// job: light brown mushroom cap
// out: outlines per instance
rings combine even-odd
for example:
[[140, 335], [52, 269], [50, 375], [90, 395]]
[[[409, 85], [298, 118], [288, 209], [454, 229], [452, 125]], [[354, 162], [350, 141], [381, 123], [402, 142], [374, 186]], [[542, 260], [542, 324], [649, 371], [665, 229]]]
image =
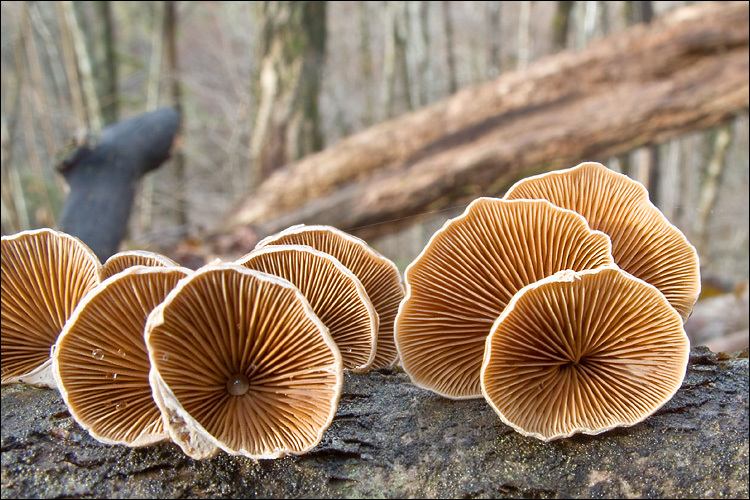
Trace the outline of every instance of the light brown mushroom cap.
[[65, 323], [81, 299], [100, 282], [101, 265], [95, 254], [80, 240], [65, 233], [47, 228], [20, 232], [14, 235], [2, 237], [2, 277], [1, 350], [2, 384], [19, 383], [56, 388], [55, 381], [51, 371], [50, 349], [55, 343]]
[[523, 434], [547, 441], [571, 436], [576, 433], [597, 434], [619, 426], [631, 426], [645, 419], [669, 400], [680, 387], [686, 371], [690, 346], [679, 315], [655, 287], [614, 267], [580, 271], [563, 271], [526, 287], [517, 294], [496, 321], [488, 338], [481, 371], [482, 391], [486, 399], [504, 422]]
[[611, 238], [614, 261], [621, 269], [653, 285], [663, 293], [685, 322], [689, 316], [700, 293], [700, 271], [698, 254], [680, 230], [669, 222], [659, 209], [650, 202], [647, 190], [643, 185], [625, 175], [612, 171], [600, 163], [588, 162], [569, 169], [556, 171], [527, 178], [516, 183], [505, 195], [505, 199], [545, 199], [558, 206], [572, 210], [584, 216], [592, 228], [605, 232]]
[[179, 267], [178, 263], [167, 257], [158, 253], [142, 250], [129, 250], [117, 253], [109, 257], [103, 265], [102, 274], [102, 281], [130, 267], [136, 266], [163, 267]]
[[217, 264], [203, 267], [181, 281], [160, 306], [153, 310], [146, 325], [146, 341], [152, 368], [150, 376], [155, 401], [160, 408], [170, 437], [191, 457], [198, 459], [211, 457], [221, 449], [228, 453], [258, 459], [305, 453], [317, 444], [333, 419], [340, 395], [343, 377], [341, 355], [328, 331], [299, 290], [284, 279], [233, 264]]
[[400, 273], [396, 265], [390, 260], [373, 249], [363, 240], [333, 227], [321, 225], [296, 225], [260, 241], [255, 248], [261, 248], [267, 245], [290, 244], [307, 245], [333, 256], [356, 275], [364, 287], [379, 317], [379, 325], [376, 354], [372, 367], [377, 368], [396, 364], [398, 355], [393, 338], [393, 326], [400, 302], [404, 296], [404, 289]]
[[149, 445], [169, 439], [164, 428], [160, 411], [153, 399], [149, 378], [150, 364], [144, 338], [144, 329], [148, 315], [163, 300], [178, 281], [192, 272], [182, 267], [154, 267], [134, 266], [104, 281], [81, 301], [66, 324], [53, 349], [52, 370], [60, 392], [74, 419], [98, 441], [108, 444], [122, 444], [134, 447]]
[[309, 302], [314, 312], [328, 328], [342, 355], [343, 368], [358, 373], [366, 372], [371, 366], [375, 358], [378, 324], [378, 316], [363, 286], [353, 273], [332, 256], [303, 245], [270, 245], [249, 253], [234, 262], [238, 265], [284, 278], [296, 286]]
[[510, 201], [491, 198], [480, 198], [473, 201], [462, 215], [448, 221], [434, 235], [418, 257], [407, 268], [405, 277], [407, 293], [396, 318], [395, 339], [403, 366], [414, 384], [453, 399], [481, 398], [480, 370], [487, 336], [493, 323], [519, 289], [563, 269], [581, 270], [612, 264], [609, 238], [603, 233], [591, 230], [580, 215], [542, 200], [526, 200]]

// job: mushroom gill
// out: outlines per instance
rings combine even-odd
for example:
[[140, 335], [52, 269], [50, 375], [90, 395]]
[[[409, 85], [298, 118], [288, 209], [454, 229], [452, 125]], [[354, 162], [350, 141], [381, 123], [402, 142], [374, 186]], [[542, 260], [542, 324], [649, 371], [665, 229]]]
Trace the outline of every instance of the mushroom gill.
[[160, 306], [153, 310], [146, 325], [146, 340], [151, 366], [150, 378], [156, 402], [162, 411], [171, 438], [190, 456], [198, 459], [211, 457], [221, 449], [228, 453], [258, 459], [305, 453], [318, 443], [334, 416], [342, 387], [342, 363], [339, 351], [326, 328], [294, 285], [281, 278], [233, 264], [214, 264], [200, 269], [180, 282]]
[[679, 388], [685, 375], [690, 346], [679, 315], [655, 287], [613, 266], [578, 272], [566, 270], [527, 286], [517, 293], [493, 325], [487, 341], [481, 372], [481, 392], [501, 419], [520, 433], [547, 441], [570, 436], [576, 433], [597, 434], [618, 426], [631, 426], [645, 419], [669, 400]]
[[581, 270], [612, 264], [609, 237], [598, 231], [592, 231], [580, 215], [542, 200], [520, 200], [510, 201], [491, 198], [479, 198], [469, 205], [463, 215], [449, 221], [435, 234], [419, 256], [408, 266], [405, 277], [407, 293], [401, 304], [395, 324], [395, 339], [404, 369], [415, 384], [449, 398], [460, 399], [481, 397], [479, 377], [486, 338], [494, 321], [519, 289], [563, 269]]
[[80, 240], [65, 233], [45, 228], [37, 230], [24, 231], [11, 236], [2, 236], [2, 268], [1, 275], [2, 301], [1, 324], [1, 356], [2, 384], [15, 383], [25, 383], [37, 386], [57, 387], [51, 372], [50, 349], [57, 339], [67, 320], [81, 299], [100, 283], [101, 264], [95, 254]]

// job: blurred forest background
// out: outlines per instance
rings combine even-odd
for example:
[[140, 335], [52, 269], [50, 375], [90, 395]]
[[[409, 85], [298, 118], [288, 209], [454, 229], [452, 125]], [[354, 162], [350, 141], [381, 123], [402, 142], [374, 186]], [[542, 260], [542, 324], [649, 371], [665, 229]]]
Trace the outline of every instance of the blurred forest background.
[[[314, 152], [335, 146], [354, 134], [510, 72], [527, 70], [538, 60], [563, 51], [580, 52], [603, 37], [697, 2], [607, 1], [510, 2], [488, 1], [360, 1], [348, 2], [10, 1], [2, 3], [2, 235], [37, 227], [54, 227], [66, 192], [66, 184], [55, 168], [77, 135], [159, 107], [175, 107], [183, 115], [180, 142], [167, 164], [143, 178], [130, 221], [125, 247], [157, 250], [185, 263], [189, 254], [209, 259], [222, 251], [202, 249], [206, 237], [224, 222], [228, 212], [277, 169]], [[571, 167], [581, 161], [599, 161], [642, 182], [650, 189], [652, 201], [685, 233], [701, 255], [704, 291], [688, 330], [695, 343], [713, 342], [715, 350], [747, 346], [749, 149], [748, 110], [744, 106], [727, 122], [609, 157], [583, 157], [562, 167]], [[403, 270], [447, 219], [461, 214], [467, 203], [417, 214], [392, 229], [365, 238]], [[256, 235], [249, 235], [246, 248], [233, 248], [238, 255], [251, 249]]]

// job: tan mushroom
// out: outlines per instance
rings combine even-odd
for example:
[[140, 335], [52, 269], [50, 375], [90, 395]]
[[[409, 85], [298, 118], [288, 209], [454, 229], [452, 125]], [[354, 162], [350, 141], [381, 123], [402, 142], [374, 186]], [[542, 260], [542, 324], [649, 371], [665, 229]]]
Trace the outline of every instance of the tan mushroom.
[[613, 266], [580, 272], [563, 271], [526, 287], [518, 292], [496, 321], [488, 338], [481, 373], [482, 393], [503, 421], [522, 434], [547, 441], [570, 436], [576, 433], [597, 434], [619, 426], [631, 426], [645, 419], [669, 400], [679, 388], [685, 375], [690, 346], [679, 315], [656, 288]]
[[160, 408], [171, 438], [191, 457], [198, 459], [211, 457], [221, 449], [228, 453], [257, 459], [304, 453], [316, 445], [333, 419], [340, 395], [343, 377], [341, 355], [328, 331], [299, 290], [284, 279], [236, 265], [214, 264], [200, 269], [181, 281], [160, 306], [150, 314], [146, 328], [146, 341], [152, 368], [150, 378], [155, 400]]
[[378, 316], [363, 286], [353, 273], [332, 256], [303, 245], [270, 245], [247, 254], [236, 261], [238, 265], [284, 278], [296, 286], [309, 302], [314, 312], [328, 328], [342, 355], [343, 368], [358, 373], [366, 372], [371, 366], [375, 356], [378, 325]]
[[517, 291], [529, 284], [564, 269], [580, 270], [612, 264], [609, 238], [603, 233], [591, 230], [581, 215], [540, 200], [509, 201], [491, 198], [479, 198], [469, 205], [463, 215], [449, 221], [435, 234], [419, 256], [407, 268], [405, 277], [407, 293], [396, 318], [395, 339], [404, 368], [414, 384], [453, 399], [481, 398], [479, 375], [487, 336], [493, 323]]
[[166, 256], [153, 252], [141, 250], [130, 250], [117, 253], [108, 258], [103, 265], [102, 274], [102, 281], [126, 269], [137, 265], [155, 267], [164, 267], [179, 266], [179, 264]]
[[393, 339], [393, 325], [400, 301], [404, 298], [404, 290], [400, 273], [394, 263], [370, 247], [365, 241], [330, 226], [297, 225], [261, 240], [255, 248], [261, 248], [267, 245], [288, 244], [307, 245], [331, 255], [356, 275], [364, 287], [379, 317], [379, 325], [376, 355], [372, 367], [376, 368], [396, 364], [398, 354]]
[[95, 254], [80, 240], [65, 233], [48, 229], [41, 229], [21, 232], [11, 236], [2, 236], [2, 280], [1, 347], [2, 384], [23, 383], [38, 386], [56, 387], [51, 371], [50, 349], [54, 344], [64, 325], [80, 300], [100, 282], [101, 265]]
[[647, 190], [643, 185], [598, 163], [588, 162], [569, 169], [556, 171], [524, 179], [515, 184], [505, 195], [505, 199], [545, 199], [558, 206], [572, 210], [584, 216], [592, 228], [605, 232], [611, 237], [614, 260], [620, 268], [658, 288], [680, 314], [684, 322], [688, 318], [700, 293], [700, 272], [698, 254], [679, 229], [672, 225], [660, 211], [650, 202]]
[[182, 267], [155, 267], [133, 266], [106, 280], [81, 301], [66, 324], [55, 345], [52, 356], [52, 370], [63, 398], [75, 420], [96, 439], [107, 444], [122, 444], [135, 447], [149, 445], [168, 439], [159, 409], [154, 402], [149, 379], [150, 364], [144, 338], [144, 329], [148, 315], [163, 300], [178, 281], [192, 272]]

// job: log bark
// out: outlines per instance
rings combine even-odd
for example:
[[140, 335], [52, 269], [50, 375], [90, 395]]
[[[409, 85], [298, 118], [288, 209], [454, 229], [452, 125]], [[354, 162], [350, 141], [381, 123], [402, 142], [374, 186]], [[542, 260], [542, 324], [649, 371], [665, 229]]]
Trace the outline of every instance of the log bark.
[[747, 110], [750, 90], [748, 79], [748, 2], [707, 2], [677, 9], [647, 25], [638, 25], [595, 42], [582, 53], [564, 52], [536, 62], [525, 71], [504, 74], [495, 80], [461, 90], [456, 95], [420, 110], [383, 123], [345, 139], [336, 146], [283, 167], [228, 213], [214, 234], [229, 234], [241, 227], [249, 227], [261, 237], [300, 222], [330, 224], [365, 238], [379, 236], [417, 221], [420, 215], [433, 210], [463, 205], [478, 196], [500, 196], [515, 180], [534, 173], [572, 166], [584, 160], [601, 160], [633, 149], [721, 123]]
[[677, 498], [748, 498], [748, 349], [738, 356], [715, 355], [705, 348], [695, 348], [683, 384], [673, 399], [648, 419], [633, 427], [616, 429], [597, 436], [580, 435], [548, 443], [520, 435], [502, 423], [484, 399], [457, 401], [446, 399], [412, 385], [406, 375], [397, 369], [383, 369], [367, 374], [347, 376], [337, 415], [317, 447], [303, 456], [260, 461], [224, 455], [200, 462], [187, 458], [174, 443], [139, 449], [101, 445], [74, 422], [56, 391], [19, 386], [2, 387], [2, 497], [43, 498], [140, 498], [207, 498], [303, 497], [326, 498], [415, 498], [422, 497], [475, 498], [621, 498], [644, 497]]

